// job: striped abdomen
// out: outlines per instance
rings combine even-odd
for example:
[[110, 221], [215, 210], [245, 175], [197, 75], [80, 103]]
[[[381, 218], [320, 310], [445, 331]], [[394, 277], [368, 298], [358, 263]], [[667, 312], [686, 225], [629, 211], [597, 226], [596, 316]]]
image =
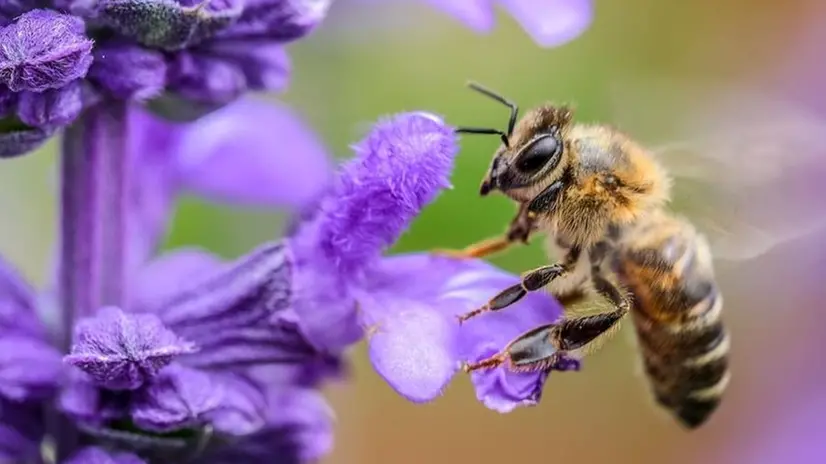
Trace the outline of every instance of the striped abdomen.
[[729, 380], [728, 362], [729, 340], [721, 318], [723, 300], [714, 279], [710, 253], [704, 241], [690, 225], [674, 218], [663, 216], [644, 229], [648, 232], [637, 237], [629, 236], [615, 266], [621, 280], [634, 297], [632, 313], [643, 360], [644, 368], [656, 401], [669, 410], [687, 427], [696, 428], [706, 421], [719, 404]]

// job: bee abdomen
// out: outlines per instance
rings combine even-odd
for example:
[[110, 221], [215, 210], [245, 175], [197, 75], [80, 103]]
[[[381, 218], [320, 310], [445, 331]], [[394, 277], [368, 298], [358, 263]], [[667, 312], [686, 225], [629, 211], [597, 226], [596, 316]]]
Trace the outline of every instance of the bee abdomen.
[[729, 368], [728, 364], [729, 338], [721, 319], [722, 298], [714, 284], [707, 287], [709, 293], [686, 313], [687, 317], [680, 323], [654, 323], [646, 317], [646, 311], [635, 311], [635, 320], [647, 376], [656, 399], [661, 405], [668, 409], [687, 427], [695, 428], [703, 424], [718, 407], [729, 380]]

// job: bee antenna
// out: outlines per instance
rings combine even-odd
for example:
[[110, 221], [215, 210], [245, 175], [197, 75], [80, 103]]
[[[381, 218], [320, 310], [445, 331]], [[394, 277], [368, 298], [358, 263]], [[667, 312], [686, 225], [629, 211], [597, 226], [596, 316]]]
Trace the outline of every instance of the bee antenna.
[[485, 134], [490, 134], [499, 135], [501, 140], [505, 147], [509, 148], [508, 135], [502, 131], [497, 129], [489, 128], [463, 127], [460, 127], [455, 129], [455, 133]]
[[506, 106], [510, 109], [510, 114], [506, 136], [509, 137], [512, 135], [518, 117], [519, 109], [517, 105], [513, 102], [500, 94], [477, 83], [470, 80], [467, 84], [469, 88], [482, 94]]

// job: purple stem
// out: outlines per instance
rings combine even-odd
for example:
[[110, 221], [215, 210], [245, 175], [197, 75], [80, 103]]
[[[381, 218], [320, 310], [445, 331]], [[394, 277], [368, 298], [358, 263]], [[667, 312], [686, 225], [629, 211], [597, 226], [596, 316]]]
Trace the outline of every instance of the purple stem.
[[102, 306], [111, 305], [123, 307], [125, 281], [127, 190], [128, 165], [126, 139], [126, 104], [110, 101], [95, 106], [87, 110], [79, 120], [67, 129], [64, 138], [61, 171], [61, 249], [59, 274], [61, 307], [63, 317], [61, 346], [67, 353], [70, 347], [72, 327], [77, 318], [89, 315]]
[[70, 350], [73, 323], [76, 319], [99, 305], [100, 286], [99, 251], [98, 245], [101, 235], [101, 225], [98, 215], [100, 208], [101, 151], [93, 143], [95, 128], [95, 109], [91, 109], [88, 114], [66, 129], [62, 147], [61, 168], [60, 250], [58, 274], [59, 296], [61, 318], [60, 347], [66, 354]]
[[[70, 350], [74, 323], [78, 319], [91, 314], [103, 305], [123, 306], [124, 298], [126, 254], [126, 197], [128, 166], [126, 139], [126, 125], [127, 105], [121, 102], [107, 101], [86, 110], [79, 120], [66, 129], [63, 139], [61, 165], [60, 251], [58, 275], [61, 320], [60, 347], [66, 354]], [[59, 455], [70, 452], [76, 443], [71, 424], [57, 414], [49, 418]]]
[[127, 219], [129, 208], [128, 190], [129, 186], [130, 155], [127, 144], [127, 105], [121, 102], [111, 102], [102, 111], [106, 120], [99, 135], [99, 148], [107, 155], [103, 157], [103, 177], [101, 181], [101, 190], [104, 203], [102, 212], [103, 234], [101, 245], [101, 306], [116, 306], [124, 308], [127, 300], [125, 292], [127, 287], [127, 240], [128, 236]]

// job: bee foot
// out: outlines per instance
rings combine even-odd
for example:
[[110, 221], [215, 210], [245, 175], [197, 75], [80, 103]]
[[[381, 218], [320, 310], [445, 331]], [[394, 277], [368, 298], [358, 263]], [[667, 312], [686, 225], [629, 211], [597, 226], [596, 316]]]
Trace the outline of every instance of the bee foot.
[[489, 305], [487, 305], [482, 307], [464, 314], [456, 316], [461, 326], [464, 322], [485, 312], [490, 311]]
[[470, 373], [479, 370], [485, 370], [492, 369], [498, 367], [504, 363], [506, 359], [506, 354], [498, 354], [494, 356], [474, 363], [463, 363], [462, 370], [466, 373]]

